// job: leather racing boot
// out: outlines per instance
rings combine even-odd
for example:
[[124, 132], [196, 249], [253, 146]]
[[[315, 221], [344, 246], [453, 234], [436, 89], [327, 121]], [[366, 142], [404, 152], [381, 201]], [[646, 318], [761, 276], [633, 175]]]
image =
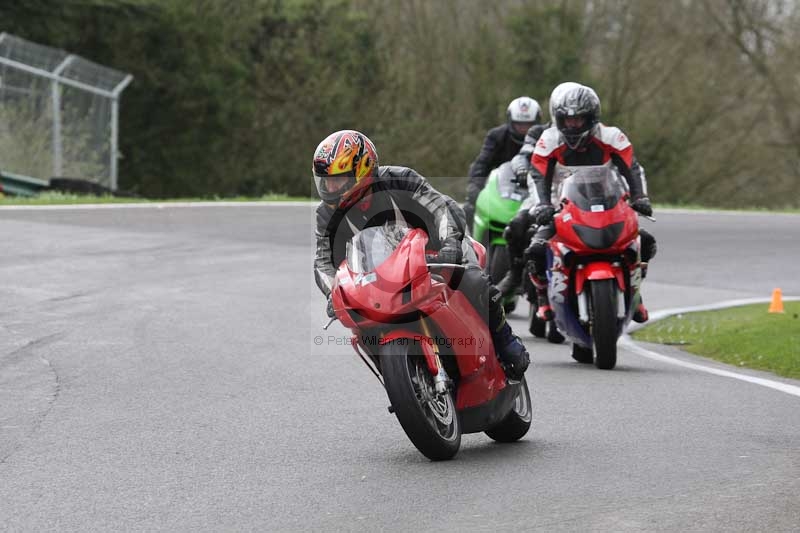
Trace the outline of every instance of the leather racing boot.
[[534, 275], [531, 280], [536, 290], [537, 298], [537, 317], [543, 321], [549, 321], [554, 319], [554, 313], [551, 306], [550, 306], [547, 289], [547, 283], [546, 279], [543, 279], [538, 276]]
[[521, 380], [530, 363], [530, 355], [518, 336], [514, 335], [510, 327], [505, 320], [497, 330], [492, 331], [492, 340], [494, 344], [497, 355], [501, 362], [507, 377], [513, 380]]
[[[643, 323], [649, 320], [649, 314], [647, 309], [644, 305], [640, 296], [640, 302], [635, 311], [632, 317], [632, 321], [639, 323]], [[643, 281], [646, 278], [648, 269], [648, 262], [641, 262], [640, 266], [641, 268], [641, 275]]]
[[632, 317], [632, 321], [639, 323], [643, 323], [649, 320], [649, 314], [647, 309], [643, 303], [639, 303]]

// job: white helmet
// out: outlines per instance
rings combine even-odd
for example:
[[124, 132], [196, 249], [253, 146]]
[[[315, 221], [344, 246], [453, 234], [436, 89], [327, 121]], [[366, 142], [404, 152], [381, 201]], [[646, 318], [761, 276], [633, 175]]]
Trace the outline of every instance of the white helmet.
[[510, 122], [537, 122], [540, 117], [541, 108], [536, 100], [527, 96], [523, 96], [515, 99], [510, 103], [507, 109], [507, 117]]
[[523, 96], [515, 99], [510, 103], [507, 109], [507, 119], [513, 137], [517, 140], [521, 141], [527, 132], [528, 128], [534, 124], [540, 122], [541, 110], [540, 106], [536, 100], [527, 96]]

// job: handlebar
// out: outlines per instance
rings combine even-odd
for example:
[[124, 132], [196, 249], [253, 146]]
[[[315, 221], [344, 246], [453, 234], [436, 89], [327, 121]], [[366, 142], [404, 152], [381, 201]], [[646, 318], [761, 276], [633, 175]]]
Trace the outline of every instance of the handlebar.
[[426, 265], [430, 268], [449, 268], [455, 270], [466, 270], [466, 265], [449, 263], [429, 263]]
[[456, 270], [457, 269], [466, 269], [466, 266], [461, 264], [447, 263], [443, 263], [437, 262], [437, 257], [434, 255], [426, 255], [426, 260], [428, 268], [448, 268]]

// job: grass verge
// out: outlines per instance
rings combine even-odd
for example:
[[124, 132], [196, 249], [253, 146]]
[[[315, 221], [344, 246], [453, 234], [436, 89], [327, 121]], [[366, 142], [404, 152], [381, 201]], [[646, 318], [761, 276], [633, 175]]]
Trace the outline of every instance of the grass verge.
[[129, 197], [117, 197], [109, 195], [100, 196], [72, 194], [56, 192], [46, 192], [38, 195], [29, 197], [17, 196], [0, 196], [0, 205], [54, 205], [87, 204], [134, 203], [204, 202], [213, 201], [255, 202], [268, 201], [313, 201], [312, 198], [295, 197], [279, 194], [269, 194], [259, 197], [239, 197], [223, 198], [219, 197], [203, 198], [181, 198], [160, 200]]
[[642, 341], [680, 346], [685, 351], [733, 365], [772, 372], [785, 377], [800, 379], [800, 302], [785, 302], [785, 314], [768, 314], [769, 303], [737, 307], [723, 310], [683, 314], [658, 321], [633, 333], [633, 338]]
[[[153, 203], [226, 201], [231, 202], [288, 201], [318, 201], [318, 198], [289, 196], [284, 194], [267, 194], [260, 197], [246, 197], [242, 196], [232, 197], [205, 197], [162, 199], [154, 199], [123, 197], [86, 195], [72, 194], [54, 191], [45, 192], [33, 197], [11, 196], [4, 196], [0, 192], [0, 205], [54, 205], [110, 203], [134, 203], [149, 202]], [[728, 211], [800, 214], [800, 208], [785, 208], [770, 210], [763, 208], [754, 208], [735, 210], [729, 209], [711, 208], [704, 206], [655, 204], [654, 209], [672, 209], [709, 210]]]

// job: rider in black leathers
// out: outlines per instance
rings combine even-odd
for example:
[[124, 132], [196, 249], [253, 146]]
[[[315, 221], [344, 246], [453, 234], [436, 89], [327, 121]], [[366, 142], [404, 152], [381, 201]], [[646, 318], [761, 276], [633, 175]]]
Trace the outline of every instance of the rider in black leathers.
[[465, 219], [463, 211], [453, 199], [438, 192], [421, 176], [411, 168], [396, 166], [378, 166], [377, 153], [371, 141], [364, 134], [351, 130], [343, 130], [332, 134], [320, 143], [314, 155], [313, 172], [318, 192], [322, 200], [317, 208], [315, 274], [317, 285], [328, 298], [328, 315], [334, 317], [330, 294], [337, 267], [345, 257], [346, 245], [354, 234], [366, 227], [376, 226], [395, 219], [398, 210], [410, 226], [426, 229], [432, 248], [437, 249], [439, 262], [467, 265], [459, 288], [488, 323], [497, 353], [509, 378], [520, 379], [529, 364], [529, 354], [519, 338], [515, 336], [506, 320], [499, 293], [477, 264], [477, 258], [469, 240], [465, 238]]
[[491, 171], [507, 161], [511, 160], [519, 153], [525, 139], [525, 135], [537, 127], [541, 113], [539, 104], [532, 98], [523, 96], [512, 101], [507, 108], [507, 122], [490, 130], [487, 134], [479, 154], [470, 166], [466, 200], [464, 206], [468, 228], [472, 233], [475, 205], [478, 197], [486, 182]]
[[[525, 262], [524, 252], [530, 241], [533, 231], [532, 227], [535, 221], [530, 212], [539, 202], [536, 184], [542, 177], [531, 162], [535, 146], [542, 133], [552, 126], [552, 121], [542, 125], [536, 124], [529, 130], [519, 154], [512, 159], [511, 164], [518, 181], [527, 183], [529, 195], [522, 203], [517, 213], [505, 228], [504, 235], [509, 261], [509, 269], [504, 278], [496, 285], [505, 298], [513, 293], [522, 285]], [[553, 103], [555, 98], [560, 92], [580, 85], [573, 82], [566, 82], [557, 86], [551, 93], [549, 111], [551, 120], [554, 114]]]

